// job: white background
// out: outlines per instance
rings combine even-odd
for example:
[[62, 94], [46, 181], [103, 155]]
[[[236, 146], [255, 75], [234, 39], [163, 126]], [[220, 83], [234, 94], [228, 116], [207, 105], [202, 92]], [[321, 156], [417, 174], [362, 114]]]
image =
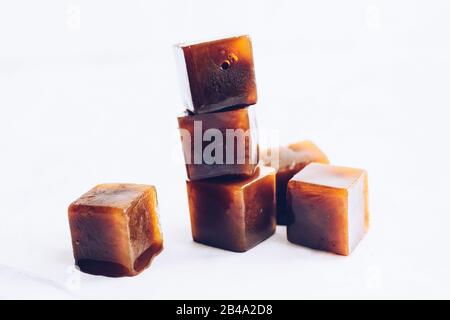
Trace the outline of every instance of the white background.
[[[234, 1], [170, 1], [31, 0], [0, 2], [0, 298], [172, 298], [450, 298], [449, 166], [450, 3], [446, 1], [357, 0], [353, 1]], [[278, 131], [281, 144], [310, 138], [317, 143], [335, 164], [365, 168], [369, 171], [372, 224], [370, 232], [350, 257], [344, 257], [312, 250], [288, 243], [282, 226], [275, 235], [247, 253], [239, 254], [212, 248], [192, 242], [176, 117], [182, 110], [172, 48], [173, 43], [248, 32], [253, 38], [259, 100], [257, 111], [261, 132]], [[81, 274], [74, 271], [67, 215], [68, 204], [96, 184], [103, 182], [133, 182], [154, 184], [158, 189], [165, 250], [144, 273], [134, 278], [112, 279]]]

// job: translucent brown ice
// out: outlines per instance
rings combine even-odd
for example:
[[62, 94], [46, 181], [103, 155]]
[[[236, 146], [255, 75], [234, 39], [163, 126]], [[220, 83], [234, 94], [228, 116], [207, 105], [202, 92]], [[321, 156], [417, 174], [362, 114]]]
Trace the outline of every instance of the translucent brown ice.
[[135, 276], [149, 266], [153, 258], [163, 250], [163, 240], [158, 218], [156, 188], [149, 185], [127, 184], [101, 184], [92, 189], [71, 204], [68, 211], [75, 261], [80, 270], [87, 273], [112, 277]]
[[193, 113], [207, 113], [237, 106], [245, 106], [257, 103], [256, 84], [255, 80], [252, 47], [250, 36], [244, 35], [211, 41], [175, 45], [175, 51], [177, 58], [184, 106]]
[[187, 185], [193, 240], [208, 245], [236, 252], [243, 252], [248, 250], [269, 237], [275, 232], [276, 223], [275, 216], [275, 169], [263, 166], [258, 168], [253, 177], [237, 179], [229, 176], [218, 178], [194, 181], [187, 181]]
[[221, 112], [205, 114], [184, 114], [178, 118], [178, 121], [187, 173], [189, 180], [195, 180], [228, 175], [252, 176], [256, 169], [259, 159], [258, 146], [258, 140], [255, 114], [253, 105], [249, 107], [229, 110]]
[[287, 194], [288, 206], [287, 236], [289, 241], [300, 245], [344, 255], [348, 255], [352, 252], [368, 230], [369, 224], [368, 195], [368, 180], [366, 171], [359, 169], [334, 166], [323, 164], [312, 163], [307, 166], [289, 181]]

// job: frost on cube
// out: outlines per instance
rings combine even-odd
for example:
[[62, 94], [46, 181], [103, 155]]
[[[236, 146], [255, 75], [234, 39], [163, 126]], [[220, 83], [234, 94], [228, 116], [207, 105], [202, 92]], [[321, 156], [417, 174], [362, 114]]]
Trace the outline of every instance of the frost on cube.
[[185, 114], [178, 117], [178, 121], [187, 173], [189, 180], [195, 180], [216, 177], [226, 175], [252, 176], [256, 169], [259, 159], [258, 146], [258, 139], [254, 106], [243, 108], [235, 109], [217, 113], [203, 114]]
[[275, 169], [263, 166], [258, 168], [254, 176], [246, 179], [237, 179], [229, 176], [225, 177], [194, 181], [187, 181], [187, 185], [192, 232], [194, 241], [208, 245], [236, 252], [243, 252], [248, 250], [269, 237], [275, 232], [276, 223], [275, 216]]
[[82, 196], [71, 204], [68, 211], [74, 255], [77, 266], [84, 272], [92, 274], [114, 277], [133, 276], [138, 274], [149, 266], [154, 256], [160, 253], [163, 247], [163, 241], [157, 209], [157, 196], [155, 187], [147, 185], [127, 184], [103, 184], [95, 187]]
[[290, 242], [313, 248], [332, 252], [343, 255], [349, 255], [367, 232], [369, 223], [368, 200], [368, 183], [366, 171], [358, 169], [341, 167], [323, 164], [313, 163], [307, 166], [289, 181], [287, 197], [288, 204], [287, 235]]
[[194, 113], [206, 113], [221, 110], [225, 108], [255, 104], [257, 100], [256, 86], [253, 61], [252, 44], [249, 36], [245, 35], [205, 42], [181, 44], [174, 46], [178, 65], [183, 101], [187, 109]]

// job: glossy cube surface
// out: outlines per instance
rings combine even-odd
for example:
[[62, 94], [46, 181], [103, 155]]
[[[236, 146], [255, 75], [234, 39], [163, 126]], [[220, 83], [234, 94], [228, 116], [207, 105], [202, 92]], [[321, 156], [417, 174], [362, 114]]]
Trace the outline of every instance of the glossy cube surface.
[[176, 45], [175, 50], [181, 85], [183, 102], [186, 108], [194, 113], [205, 113], [217, 111], [230, 107], [251, 105], [257, 102], [256, 84], [255, 79], [252, 46], [250, 36], [244, 35], [211, 41]]
[[73, 249], [76, 264], [82, 272], [113, 277], [133, 276], [138, 274], [150, 265], [153, 258], [163, 250], [163, 240], [160, 228], [157, 207], [157, 197], [155, 187], [147, 185], [127, 184], [101, 184], [92, 189], [71, 204], [68, 210]]
[[252, 176], [256, 169], [259, 158], [258, 149], [258, 141], [254, 106], [244, 108], [234, 109], [216, 113], [204, 114], [185, 114], [178, 117], [178, 121], [187, 173], [189, 180], [196, 180], [227, 175]]
[[324, 250], [342, 255], [348, 255], [352, 252], [368, 230], [369, 222], [368, 199], [368, 183], [366, 171], [358, 169], [341, 167], [315, 163], [311, 163], [289, 181], [287, 194], [288, 206], [287, 237], [290, 242], [316, 249]]
[[275, 169], [263, 166], [258, 168], [254, 176], [246, 179], [240, 179], [225, 177], [195, 181], [187, 181], [187, 187], [193, 239], [197, 242], [224, 249], [237, 252], [243, 252], [248, 250], [269, 237], [275, 232], [276, 223], [275, 210]]

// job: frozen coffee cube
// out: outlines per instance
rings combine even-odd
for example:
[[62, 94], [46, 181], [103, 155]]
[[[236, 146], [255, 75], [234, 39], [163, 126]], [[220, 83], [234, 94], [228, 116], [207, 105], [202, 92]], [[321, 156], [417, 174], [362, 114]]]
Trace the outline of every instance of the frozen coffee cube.
[[250, 36], [242, 35], [213, 41], [181, 44], [175, 46], [175, 50], [179, 71], [183, 101], [187, 109], [194, 113], [205, 113], [217, 111], [230, 107], [251, 105], [257, 102], [256, 84], [255, 79], [252, 48]]
[[187, 186], [192, 232], [194, 241], [208, 245], [236, 252], [243, 252], [248, 250], [269, 237], [275, 232], [276, 223], [275, 216], [275, 172], [273, 168], [261, 166], [257, 168], [256, 173], [251, 177], [245, 179], [226, 176], [217, 178], [193, 181], [187, 181]]
[[244, 108], [236, 109], [215, 113], [205, 114], [184, 114], [178, 118], [179, 127], [187, 173], [189, 180], [195, 180], [230, 175], [251, 176], [254, 174], [259, 160], [258, 145], [258, 140], [255, 115], [254, 106]]
[[348, 255], [352, 252], [368, 230], [369, 219], [368, 202], [368, 181], [366, 171], [358, 169], [341, 167], [323, 164], [311, 163], [291, 179], [288, 184], [287, 200], [288, 206], [287, 229], [287, 237], [290, 242], [313, 248], [332, 252], [343, 255]]
[[149, 185], [127, 184], [101, 184], [92, 189], [71, 204], [68, 210], [73, 249], [76, 265], [84, 272], [96, 275], [101, 275], [113, 277], [130, 276], [135, 276], [149, 266], [153, 258], [163, 250], [163, 240], [158, 218], [157, 196], [155, 187]]

